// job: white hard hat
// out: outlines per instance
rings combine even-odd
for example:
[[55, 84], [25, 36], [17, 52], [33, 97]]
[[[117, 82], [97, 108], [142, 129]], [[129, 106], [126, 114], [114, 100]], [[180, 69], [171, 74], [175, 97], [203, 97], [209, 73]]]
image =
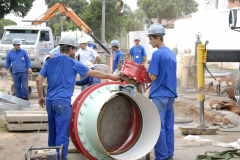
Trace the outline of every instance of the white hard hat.
[[93, 68], [94, 67], [93, 63], [89, 62], [91, 61], [86, 61], [84, 64], [85, 66], [89, 68]]
[[164, 37], [165, 33], [166, 35], [164, 27], [160, 24], [159, 23], [155, 23], [151, 25], [148, 31], [147, 35], [163, 35]]
[[116, 40], [112, 40], [111, 42], [111, 46], [114, 47], [119, 47], [119, 42]]
[[136, 40], [140, 41], [140, 36], [139, 38], [138, 36], [134, 38], [134, 42]]
[[13, 44], [21, 44], [21, 42], [19, 38], [14, 38], [13, 40]]
[[66, 37], [61, 38], [58, 44], [61, 45], [67, 45], [71, 46], [76, 47], [76, 43], [74, 39], [70, 36], [66, 36]]
[[86, 43], [88, 42], [88, 40], [84, 38], [80, 38], [78, 41], [79, 44]]

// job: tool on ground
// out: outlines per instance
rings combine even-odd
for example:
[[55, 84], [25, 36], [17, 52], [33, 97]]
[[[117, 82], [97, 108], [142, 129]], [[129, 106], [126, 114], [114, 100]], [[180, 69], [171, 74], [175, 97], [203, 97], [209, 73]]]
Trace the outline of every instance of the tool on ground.
[[196, 158], [196, 160], [201, 160], [205, 159], [209, 160], [220, 159], [230, 160], [230, 159], [234, 158], [234, 156], [240, 157], [240, 152], [237, 152], [240, 150], [228, 150], [226, 151], [221, 152], [215, 151], [209, 151], [205, 152], [205, 155], [198, 155]]

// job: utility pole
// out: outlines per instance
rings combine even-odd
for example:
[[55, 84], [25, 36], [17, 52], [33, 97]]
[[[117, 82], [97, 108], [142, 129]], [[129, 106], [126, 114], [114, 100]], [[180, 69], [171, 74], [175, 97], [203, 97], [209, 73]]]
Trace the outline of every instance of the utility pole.
[[102, 0], [102, 26], [101, 39], [102, 42], [105, 43], [105, 3], [106, 5], [105, 0]]
[[[157, 19], [159, 24], [161, 24], [161, 20], [160, 15], [161, 14], [157, 13]], [[162, 7], [161, 0], [158, 0], [158, 8], [161, 8]]]
[[[61, 32], [63, 32], [63, 16], [61, 14]], [[60, 4], [61, 2], [61, 0], [60, 0]]]

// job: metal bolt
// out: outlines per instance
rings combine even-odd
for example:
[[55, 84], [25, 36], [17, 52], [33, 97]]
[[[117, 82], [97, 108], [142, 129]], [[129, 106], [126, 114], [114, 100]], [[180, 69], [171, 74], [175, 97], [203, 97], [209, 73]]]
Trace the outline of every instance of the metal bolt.
[[74, 119], [72, 119], [72, 122], [74, 122]]
[[88, 153], [89, 152], [93, 151], [92, 150], [91, 147], [87, 148]]
[[83, 123], [80, 119], [78, 122], [79, 125], [82, 125]]
[[83, 143], [81, 144], [86, 144], [86, 140], [85, 139], [81, 141]]
[[80, 110], [80, 114], [83, 115], [84, 115], [84, 111], [82, 110]]
[[80, 102], [79, 100], [77, 103], [77, 106]]
[[97, 158], [99, 155], [97, 152], [94, 157]]
[[92, 94], [89, 96], [92, 98], [94, 98], [94, 95]]
[[135, 80], [138, 78], [134, 77]]
[[86, 102], [85, 100], [84, 105], [87, 106], [88, 104], [87, 100]]
[[72, 111], [75, 113], [76, 110]]
[[83, 130], [79, 130], [79, 134], [82, 135], [83, 134]]

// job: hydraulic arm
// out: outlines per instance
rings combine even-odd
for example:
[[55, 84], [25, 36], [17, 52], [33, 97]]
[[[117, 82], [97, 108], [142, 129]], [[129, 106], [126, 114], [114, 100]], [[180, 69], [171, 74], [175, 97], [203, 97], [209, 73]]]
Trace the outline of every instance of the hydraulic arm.
[[[79, 28], [81, 28], [85, 33], [90, 35], [109, 55], [110, 53], [110, 51], [106, 48], [103, 45], [92, 33], [92, 30], [74, 13], [72, 9], [67, 7], [62, 3], [56, 3], [56, 4], [46, 11], [46, 12], [36, 19], [36, 21], [32, 24], [36, 25], [41, 24], [43, 20], [44, 21], [48, 20], [54, 17], [59, 14], [64, 14], [67, 18], [71, 18]], [[54, 13], [58, 10], [60, 12], [56, 13]], [[36, 22], [37, 21], [39, 22]]]

